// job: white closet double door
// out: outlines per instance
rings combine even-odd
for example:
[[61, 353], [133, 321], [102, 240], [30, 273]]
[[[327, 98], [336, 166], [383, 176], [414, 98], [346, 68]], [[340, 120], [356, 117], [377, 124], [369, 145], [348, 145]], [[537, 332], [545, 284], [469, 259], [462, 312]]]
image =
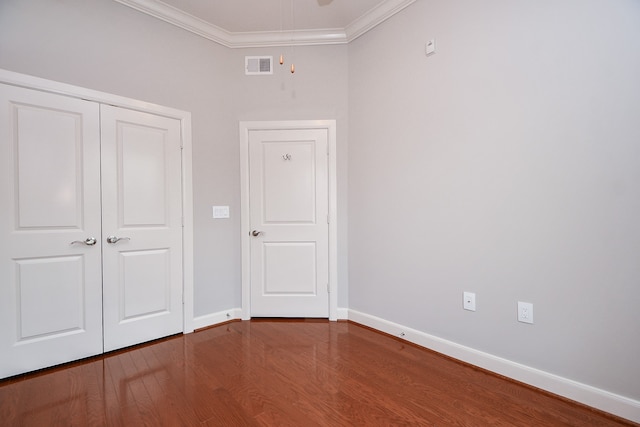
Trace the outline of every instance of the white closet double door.
[[177, 120], [54, 94], [0, 84], [0, 378], [66, 362], [165, 336], [182, 331], [182, 221], [180, 124]]

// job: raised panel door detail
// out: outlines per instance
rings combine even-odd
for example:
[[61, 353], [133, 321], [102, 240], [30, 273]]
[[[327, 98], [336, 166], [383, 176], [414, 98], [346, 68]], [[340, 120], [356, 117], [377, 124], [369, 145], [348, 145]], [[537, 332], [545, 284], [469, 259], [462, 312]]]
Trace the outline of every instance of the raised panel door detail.
[[121, 321], [130, 321], [140, 317], [161, 314], [170, 310], [170, 254], [168, 249], [161, 250], [121, 252], [121, 291], [122, 296], [121, 305]]
[[249, 169], [249, 195], [250, 229], [257, 232], [251, 234], [250, 259], [250, 300], [252, 316], [281, 317], [328, 317], [329, 307], [328, 283], [329, 277], [328, 252], [328, 155], [327, 148], [328, 138], [326, 129], [282, 129], [278, 130], [250, 130], [248, 139]]
[[49, 108], [18, 104], [14, 104], [12, 109], [17, 131], [14, 134], [16, 173], [14, 180], [16, 186], [17, 225], [17, 229], [82, 227], [82, 175], [83, 171], [82, 158], [82, 116], [77, 113]]
[[317, 268], [316, 263], [317, 255], [315, 242], [285, 242], [271, 243], [267, 242], [263, 244], [264, 258], [264, 290], [263, 295], [315, 295], [317, 291]]
[[84, 270], [83, 259], [80, 255], [79, 256], [58, 257], [16, 260], [17, 278], [16, 288], [17, 302], [18, 341], [23, 341], [31, 339], [53, 338], [57, 335], [84, 330]]
[[82, 242], [89, 238], [101, 239], [100, 181], [100, 133], [98, 104], [74, 98], [0, 84], [0, 378], [59, 364], [102, 353], [102, 249], [100, 244], [86, 245]]
[[286, 142], [264, 142], [263, 147], [263, 170], [264, 176], [262, 180], [264, 187], [263, 194], [264, 200], [263, 204], [264, 210], [263, 223], [314, 223], [316, 219], [315, 201], [316, 197], [315, 190], [316, 183], [315, 168], [315, 141]]
[[147, 113], [101, 105], [102, 165], [102, 203], [103, 237], [123, 238], [110, 244], [103, 240], [104, 347], [108, 351], [166, 336], [183, 331], [182, 282], [182, 212], [181, 125], [178, 120]]
[[119, 193], [119, 214], [121, 227], [140, 226], [166, 226], [167, 203], [168, 201], [166, 179], [166, 130], [156, 128], [133, 123], [119, 122], [118, 127], [118, 165], [119, 175], [118, 179]]

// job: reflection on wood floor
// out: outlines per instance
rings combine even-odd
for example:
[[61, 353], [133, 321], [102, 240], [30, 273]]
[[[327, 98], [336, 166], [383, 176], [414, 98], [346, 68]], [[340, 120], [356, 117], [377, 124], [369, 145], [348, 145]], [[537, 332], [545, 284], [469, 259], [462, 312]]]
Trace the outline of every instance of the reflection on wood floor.
[[276, 320], [272, 319], [228, 323], [187, 335], [179, 335], [56, 368], [0, 381], [0, 424], [4, 426], [373, 426], [611, 426], [633, 424], [512, 382], [349, 322], [330, 322], [323, 320]]

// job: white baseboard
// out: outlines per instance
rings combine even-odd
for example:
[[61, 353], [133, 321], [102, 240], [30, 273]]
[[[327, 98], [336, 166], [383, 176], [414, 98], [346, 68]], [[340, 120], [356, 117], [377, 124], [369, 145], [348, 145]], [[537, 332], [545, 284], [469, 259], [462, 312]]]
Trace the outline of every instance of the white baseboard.
[[348, 309], [347, 318], [353, 321], [454, 358], [524, 383], [635, 422], [640, 422], [640, 401], [635, 400], [565, 378], [477, 350], [410, 328], [370, 315], [354, 310]]
[[194, 329], [198, 329], [211, 326], [222, 323], [227, 321], [232, 320], [240, 319], [242, 311], [240, 308], [234, 308], [232, 309], [226, 310], [202, 316], [196, 317], [193, 319], [193, 323]]
[[[226, 310], [197, 317], [193, 319], [193, 328], [198, 329], [211, 326], [231, 320], [240, 319], [249, 321], [250, 317], [244, 318], [242, 308], [235, 308], [233, 309]], [[348, 319], [348, 314], [349, 310], [346, 308], [337, 308], [337, 320], [344, 320]]]
[[337, 308], [337, 320], [347, 320], [348, 318], [349, 309], [347, 308], [339, 308], [341, 307]]

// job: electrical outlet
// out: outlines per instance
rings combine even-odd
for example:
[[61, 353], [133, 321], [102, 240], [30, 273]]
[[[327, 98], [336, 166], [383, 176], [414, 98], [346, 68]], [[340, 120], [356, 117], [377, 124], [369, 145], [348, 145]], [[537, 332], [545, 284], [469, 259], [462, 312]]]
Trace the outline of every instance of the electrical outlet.
[[472, 311], [476, 311], [476, 297], [475, 293], [469, 292], [464, 292], [463, 295], [463, 308], [466, 310]]
[[533, 303], [522, 302], [518, 301], [518, 321], [525, 323], [533, 324]]

